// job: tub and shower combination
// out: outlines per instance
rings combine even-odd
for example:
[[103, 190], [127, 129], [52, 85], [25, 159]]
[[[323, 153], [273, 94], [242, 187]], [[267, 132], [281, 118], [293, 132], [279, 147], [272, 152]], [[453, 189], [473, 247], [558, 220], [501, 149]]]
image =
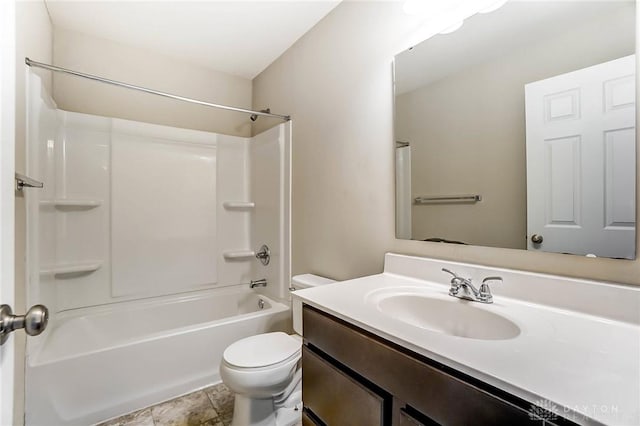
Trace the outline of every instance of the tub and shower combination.
[[[220, 382], [219, 367], [224, 349], [235, 340], [255, 334], [279, 330], [288, 331], [292, 322], [287, 296], [289, 269], [289, 187], [290, 123], [285, 123], [249, 139], [89, 115], [59, 110], [44, 91], [38, 77], [32, 74], [29, 82], [27, 174], [45, 182], [45, 189], [27, 193], [28, 263], [28, 302], [48, 305], [52, 317], [44, 334], [28, 340], [26, 367], [26, 424], [31, 425], [73, 425], [97, 423]], [[265, 266], [254, 257], [261, 244], [269, 245], [272, 260]], [[268, 287], [251, 289], [249, 281], [266, 278]]]
[[286, 329], [290, 321], [289, 307], [243, 288], [210, 291], [162, 300], [129, 302], [62, 313], [56, 320], [40, 351], [29, 360], [29, 392], [34, 393], [28, 412], [27, 423], [36, 425], [55, 424], [90, 424], [114, 417], [221, 381], [218, 369], [225, 348], [239, 338], [270, 331]]

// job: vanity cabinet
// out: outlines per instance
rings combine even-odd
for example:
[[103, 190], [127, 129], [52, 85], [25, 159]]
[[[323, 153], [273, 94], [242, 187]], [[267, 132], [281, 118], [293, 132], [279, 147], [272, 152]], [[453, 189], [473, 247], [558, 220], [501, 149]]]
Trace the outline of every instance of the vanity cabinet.
[[[367, 426], [496, 425], [552, 424], [548, 422], [530, 418], [529, 403], [432, 360], [392, 343], [310, 306], [304, 304], [303, 311], [304, 342], [302, 362], [303, 380], [303, 425], [354, 426]], [[553, 424], [573, 424], [558, 417]]]
[[384, 408], [385, 398], [326, 361], [316, 353], [304, 347], [303, 352], [303, 373], [307, 379], [308, 384], [303, 391], [310, 402], [306, 406], [315, 416], [327, 424], [346, 425], [383, 425]]

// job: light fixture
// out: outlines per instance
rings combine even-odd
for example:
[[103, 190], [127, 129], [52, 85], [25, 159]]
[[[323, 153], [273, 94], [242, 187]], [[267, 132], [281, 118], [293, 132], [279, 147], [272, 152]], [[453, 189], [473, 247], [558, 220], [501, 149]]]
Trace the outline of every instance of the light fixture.
[[421, 17], [425, 19], [420, 29], [412, 38], [410, 45], [415, 45], [417, 40], [421, 41], [431, 37], [437, 34], [449, 34], [459, 29], [463, 26], [465, 19], [479, 13], [488, 13], [496, 10], [506, 4], [508, 0], [405, 0], [403, 6], [404, 12], [409, 15]]
[[447, 7], [447, 2], [440, 0], [406, 0], [403, 6], [403, 9], [406, 14], [414, 16], [428, 16], [439, 12]]
[[499, 0], [489, 6], [478, 11], [478, 13], [480, 13], [484, 14], [492, 12], [500, 8], [506, 4], [509, 0]]

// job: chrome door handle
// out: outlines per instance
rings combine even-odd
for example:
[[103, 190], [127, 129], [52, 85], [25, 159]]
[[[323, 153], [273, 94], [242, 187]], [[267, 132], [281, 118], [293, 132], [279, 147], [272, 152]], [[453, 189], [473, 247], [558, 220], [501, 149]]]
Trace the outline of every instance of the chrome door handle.
[[41, 334], [45, 329], [48, 323], [49, 313], [47, 308], [43, 305], [35, 305], [31, 307], [25, 315], [13, 315], [12, 308], [8, 305], [4, 304], [0, 306], [0, 346], [8, 339], [10, 333], [20, 328], [24, 328], [27, 335], [34, 336]]

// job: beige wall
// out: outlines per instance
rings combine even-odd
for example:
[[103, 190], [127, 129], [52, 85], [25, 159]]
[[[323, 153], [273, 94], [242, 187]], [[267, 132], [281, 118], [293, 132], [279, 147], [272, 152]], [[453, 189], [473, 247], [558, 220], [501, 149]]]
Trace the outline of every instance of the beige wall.
[[[250, 109], [252, 96], [252, 84], [250, 80], [205, 68], [149, 51], [63, 29], [57, 27], [54, 32], [54, 64], [66, 68], [209, 102]], [[248, 115], [214, 109], [115, 87], [59, 73], [54, 75], [54, 98], [60, 108], [66, 110], [133, 120], [240, 136], [251, 136], [251, 124]], [[40, 60], [34, 55], [31, 59]]]
[[[50, 62], [52, 58], [52, 25], [47, 11], [43, 1], [18, 1], [16, 5], [16, 119], [15, 167], [16, 172], [25, 173], [26, 101], [26, 66], [24, 62], [24, 56], [37, 57], [46, 62]], [[14, 309], [17, 313], [26, 313], [26, 278], [25, 267], [26, 245], [26, 216], [24, 199], [22, 194], [17, 193], [15, 208], [15, 284], [16, 297]], [[14, 405], [14, 425], [23, 424], [24, 420], [24, 368], [26, 339], [24, 333], [14, 333], [16, 345], [16, 359]], [[49, 72], [36, 71], [42, 76], [45, 87], [51, 90], [52, 80]]]
[[[445, 238], [483, 246], [526, 249], [526, 179], [524, 85], [529, 83], [633, 54], [635, 42], [633, 7], [615, 9], [612, 13], [598, 16], [594, 21], [571, 27], [565, 32], [503, 54], [487, 62], [469, 67], [442, 79], [396, 97], [396, 140], [411, 141], [412, 169], [412, 196], [459, 194], [482, 194], [483, 202], [474, 204], [413, 205], [412, 210], [412, 238], [418, 240], [433, 237]], [[477, 36], [477, 33], [467, 33], [467, 37]]]
[[[343, 279], [381, 272], [384, 253], [389, 251], [476, 263], [628, 283], [640, 285], [640, 260], [632, 261], [584, 258], [576, 256], [503, 249], [396, 240], [394, 214], [394, 162], [392, 106], [391, 61], [410, 35], [410, 21], [402, 12], [402, 2], [347, 2], [341, 4], [254, 80], [253, 105], [268, 105], [275, 111], [291, 114], [293, 118], [293, 246], [292, 251], [293, 273], [312, 272]], [[259, 131], [276, 123], [260, 118], [254, 131]]]

